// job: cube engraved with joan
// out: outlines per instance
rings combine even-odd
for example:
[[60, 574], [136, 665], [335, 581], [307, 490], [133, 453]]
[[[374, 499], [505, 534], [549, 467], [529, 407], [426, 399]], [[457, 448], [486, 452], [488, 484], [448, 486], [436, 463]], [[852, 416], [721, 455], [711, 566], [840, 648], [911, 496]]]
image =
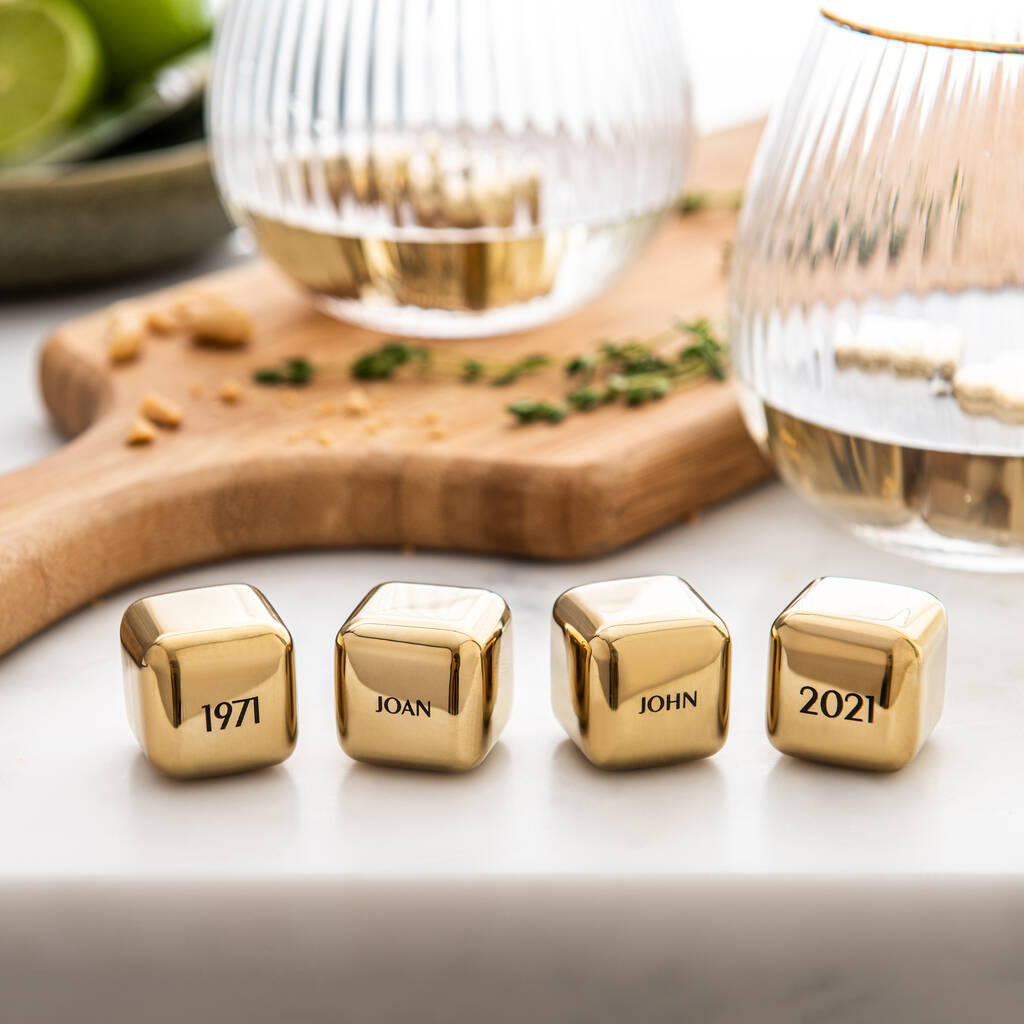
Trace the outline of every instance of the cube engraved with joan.
[[472, 769], [488, 755], [506, 723], [511, 710], [513, 685], [511, 619], [504, 599], [485, 589], [393, 582], [380, 585], [367, 595], [338, 632], [336, 646], [336, 694], [338, 738], [346, 754], [360, 761], [403, 767], [455, 771]]
[[226, 774], [276, 764], [292, 754], [297, 734], [292, 637], [263, 594], [247, 585], [223, 585], [158, 595], [135, 601], [124, 614], [120, 630], [127, 711], [132, 730], [149, 761], [164, 774], [181, 778]]
[[730, 635], [723, 621], [683, 579], [662, 575], [588, 584], [568, 590], [554, 603], [552, 635], [552, 705], [566, 732], [591, 762], [604, 769], [634, 768], [705, 757], [717, 753], [727, 738], [729, 707]]
[[834, 577], [815, 580], [779, 615], [772, 628], [769, 668], [767, 729], [770, 742], [784, 754], [860, 769], [891, 771], [903, 767], [914, 758], [938, 722], [943, 706], [946, 667], [947, 621], [944, 606], [930, 593], [904, 586]]

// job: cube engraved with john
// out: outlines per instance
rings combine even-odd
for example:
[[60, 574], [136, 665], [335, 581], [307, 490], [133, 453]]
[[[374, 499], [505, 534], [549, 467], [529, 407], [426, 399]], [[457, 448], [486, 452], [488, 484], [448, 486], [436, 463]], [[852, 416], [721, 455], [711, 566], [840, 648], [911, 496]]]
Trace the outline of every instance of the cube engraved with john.
[[123, 615], [120, 633], [129, 724], [149, 761], [163, 773], [181, 778], [226, 774], [275, 764], [287, 758], [294, 749], [297, 734], [292, 637], [259, 590], [244, 585], [225, 585], [158, 595], [134, 602]]
[[338, 632], [336, 651], [337, 724], [340, 743], [347, 754], [360, 761], [404, 767], [457, 771], [473, 768], [486, 757], [507, 722], [512, 704], [512, 645], [510, 612], [504, 600], [488, 590], [409, 583], [385, 583], [371, 591]]
[[767, 730], [771, 743], [780, 751], [798, 757], [856, 768], [886, 771], [898, 770], [914, 758], [936, 725], [942, 712], [945, 686], [947, 626], [945, 607], [931, 594], [909, 587], [841, 578], [821, 578], [806, 587], [780, 615], [772, 627], [769, 669]]
[[730, 635], [724, 623], [689, 585], [677, 577], [665, 575], [586, 584], [567, 591], [554, 603], [552, 635], [552, 703], [557, 717], [572, 740], [595, 766], [612, 769], [642, 767], [710, 756], [720, 749], [727, 738], [729, 707]]

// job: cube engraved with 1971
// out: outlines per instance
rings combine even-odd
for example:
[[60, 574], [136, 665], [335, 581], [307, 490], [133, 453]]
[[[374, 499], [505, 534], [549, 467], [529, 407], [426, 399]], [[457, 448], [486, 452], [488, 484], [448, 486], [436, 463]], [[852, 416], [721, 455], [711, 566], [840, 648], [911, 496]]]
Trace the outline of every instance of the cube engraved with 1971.
[[130, 724], [148, 760], [163, 773], [182, 778], [231, 773], [278, 763], [288, 757], [294, 748], [297, 732], [292, 639], [286, 628], [259, 590], [245, 585], [223, 585], [154, 596], [134, 602], [122, 618], [121, 635], [126, 700]]

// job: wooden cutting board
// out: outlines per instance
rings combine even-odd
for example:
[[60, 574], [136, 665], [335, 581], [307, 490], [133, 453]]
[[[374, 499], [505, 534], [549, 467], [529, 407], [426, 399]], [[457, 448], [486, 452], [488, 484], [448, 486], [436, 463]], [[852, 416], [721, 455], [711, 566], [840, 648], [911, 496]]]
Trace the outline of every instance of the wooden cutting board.
[[[0, 653], [72, 610], [124, 584], [197, 562], [278, 549], [335, 546], [412, 545], [557, 559], [583, 558], [611, 551], [760, 480], [768, 470], [743, 429], [731, 385], [711, 383], [634, 410], [612, 406], [551, 425], [514, 426], [503, 407], [516, 397], [561, 397], [567, 386], [560, 370], [525, 379], [511, 389], [409, 378], [363, 386], [375, 406], [387, 402], [391, 425], [370, 436], [366, 419], [317, 409], [340, 399], [354, 386], [342, 374], [301, 389], [290, 407], [280, 390], [248, 384], [252, 369], [295, 354], [342, 364], [381, 343], [380, 337], [318, 314], [300, 291], [266, 263], [258, 262], [203, 280], [254, 316], [254, 342], [242, 352], [202, 349], [179, 337], [150, 340], [140, 360], [120, 368], [109, 365], [104, 337], [110, 313], [104, 310], [63, 325], [48, 341], [41, 357], [41, 387], [53, 419], [75, 440], [46, 460], [0, 479]], [[677, 317], [724, 316], [726, 291], [722, 250], [734, 232], [735, 213], [722, 208], [672, 219], [641, 260], [610, 293], [565, 321], [520, 336], [450, 344], [461, 353], [577, 353], [603, 337], [654, 334]], [[761, 127], [756, 124], [703, 140], [694, 186], [740, 187], [745, 177]], [[155, 390], [183, 406], [185, 422], [146, 447], [127, 448], [123, 440], [142, 396]], [[242, 401], [229, 407], [216, 396], [226, 378], [246, 382]], [[438, 413], [448, 436], [431, 439], [423, 418]], [[180, 289], [138, 299], [145, 308], [167, 304]], [[334, 439], [325, 447], [313, 435], [323, 430]]]

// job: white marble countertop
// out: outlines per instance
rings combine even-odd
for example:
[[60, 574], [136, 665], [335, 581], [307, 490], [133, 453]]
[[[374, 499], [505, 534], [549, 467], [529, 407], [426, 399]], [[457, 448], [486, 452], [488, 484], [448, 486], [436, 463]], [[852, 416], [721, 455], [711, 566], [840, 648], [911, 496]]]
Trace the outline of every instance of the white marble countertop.
[[[1024, 874], [1024, 745], [1024, 670], [1016, 646], [1020, 578], [965, 576], [871, 551], [774, 483], [709, 512], [696, 523], [671, 529], [616, 555], [584, 563], [542, 564], [441, 552], [327, 551], [238, 560], [177, 573], [126, 590], [72, 616], [5, 657], [0, 666], [0, 819], [7, 825], [0, 851], [0, 877], [418, 876], [567, 875], [811, 875]], [[548, 635], [552, 601], [565, 588], [585, 581], [657, 572], [677, 572], [692, 582], [729, 624], [734, 642], [731, 725], [727, 746], [714, 758], [675, 767], [619, 774], [594, 770], [565, 738], [549, 707]], [[947, 603], [951, 633], [948, 691], [943, 720], [918, 758], [900, 773], [876, 776], [809, 764], [779, 755], [765, 739], [764, 716], [768, 631], [774, 617], [807, 581], [821, 574], [851, 575], [925, 587]], [[333, 637], [350, 611], [372, 585], [390, 578], [488, 586], [508, 599], [516, 628], [516, 699], [511, 722], [486, 763], [471, 774], [449, 776], [370, 767], [347, 760], [336, 742], [333, 706]], [[300, 738], [295, 755], [280, 767], [245, 775], [182, 785], [155, 774], [139, 752], [125, 722], [118, 640], [119, 619], [128, 602], [143, 594], [228, 581], [251, 582], [266, 593], [293, 633], [296, 648]]]

